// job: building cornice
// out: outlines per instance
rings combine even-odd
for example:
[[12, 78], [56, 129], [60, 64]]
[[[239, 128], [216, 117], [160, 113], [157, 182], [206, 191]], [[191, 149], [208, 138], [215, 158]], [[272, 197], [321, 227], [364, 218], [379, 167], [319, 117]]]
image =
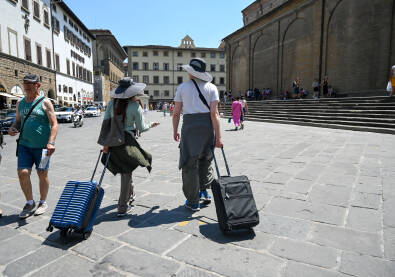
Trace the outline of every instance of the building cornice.
[[225, 49], [221, 48], [204, 48], [200, 47], [192, 48], [184, 48], [168, 46], [156, 45], [136, 46], [131, 45], [123, 46], [123, 48], [127, 51], [128, 48], [147, 49], [165, 49], [179, 51], [187, 51], [191, 52], [196, 51], [210, 51], [221, 52], [225, 52]]

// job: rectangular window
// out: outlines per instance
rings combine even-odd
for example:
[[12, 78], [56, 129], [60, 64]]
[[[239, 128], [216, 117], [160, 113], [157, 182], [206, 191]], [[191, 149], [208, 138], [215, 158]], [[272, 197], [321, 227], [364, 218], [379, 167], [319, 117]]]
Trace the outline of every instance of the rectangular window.
[[215, 52], [211, 52], [210, 55], [211, 58], [216, 58], [216, 53]]
[[22, 0], [22, 2], [21, 6], [24, 10], [29, 11], [28, 1], [29, 2], [28, 0]]
[[55, 61], [56, 71], [60, 71], [60, 62], [59, 55], [55, 54]]
[[66, 93], [68, 92], [68, 87], [64, 85], [63, 88], [63, 92]]
[[159, 82], [159, 76], [153, 76], [153, 82], [154, 84], [158, 84]]
[[213, 76], [212, 83], [215, 84], [216, 80], [215, 76], [214, 78]]
[[49, 49], [46, 49], [46, 53], [47, 67], [50, 68], [51, 68], [51, 53]]
[[9, 54], [13, 56], [18, 57], [19, 55], [18, 51], [18, 47], [17, 32], [9, 28], [8, 29], [8, 34], [9, 50]]
[[191, 56], [192, 58], [196, 57], [196, 53], [195, 52], [191, 52]]
[[31, 48], [31, 44], [30, 40], [29, 40], [25, 38], [24, 39], [25, 55], [25, 59], [29, 61], [32, 61]]
[[164, 96], [167, 97], [169, 97], [169, 90], [165, 90], [164, 92]]
[[154, 90], [154, 96], [158, 97], [159, 95], [159, 90]]
[[70, 62], [67, 58], [66, 60], [66, 70], [68, 75], [70, 75]]
[[42, 49], [40, 45], [36, 45], [37, 59], [37, 64], [42, 65]]
[[206, 57], [206, 53], [205, 52], [201, 52], [201, 57], [204, 58]]
[[178, 51], [177, 54], [178, 57], [182, 57], [182, 52], [180, 51]]
[[47, 10], [44, 10], [44, 14], [43, 12], [44, 16], [44, 25], [48, 27], [49, 27], [49, 14]]
[[177, 84], [181, 84], [183, 81], [183, 77], [179, 76], [178, 78], [177, 76]]
[[75, 64], [76, 63], [72, 62], [72, 74], [74, 75], [71, 75], [75, 77]]
[[148, 57], [148, 52], [146, 51], [143, 52], [143, 57]]
[[220, 65], [220, 72], [225, 72], [225, 65]]
[[163, 83], [165, 84], [169, 84], [169, 76], [164, 76], [163, 79]]
[[35, 1], [33, 1], [33, 17], [37, 20], [39, 21], [40, 19], [40, 10], [39, 3]]
[[133, 64], [132, 65], [134, 66], [132, 66], [133, 70], [139, 70], [139, 66], [138, 62], [133, 62]]
[[225, 53], [220, 53], [220, 58], [225, 58]]
[[144, 62], [143, 65], [143, 70], [149, 70], [149, 64], [146, 62]]
[[210, 70], [211, 72], [215, 72], [216, 68], [216, 65], [215, 64], [211, 64], [210, 66]]
[[157, 70], [155, 71], [159, 70], [159, 63], [153, 63], [153, 70]]
[[154, 50], [153, 52], [153, 56], [158, 56], [158, 51]]
[[56, 5], [54, 2], [52, 5], [52, 11], [56, 13], [57, 12]]
[[54, 17], [52, 17], [52, 23], [54, 32], [59, 33], [60, 31], [60, 24], [58, 20]]
[[163, 55], [166, 57], [168, 57], [169, 56], [169, 52], [168, 51], [164, 51]]
[[64, 14], [64, 21], [67, 22], [68, 20], [67, 16]]
[[144, 75], [143, 78], [143, 83], [148, 84], [149, 82], [149, 76], [148, 75]]
[[220, 77], [220, 84], [223, 85], [225, 84], [225, 78], [224, 77]]
[[163, 66], [163, 70], [168, 71], [169, 69], [169, 63], [164, 63]]
[[62, 85], [58, 85], [58, 91], [61, 92], [62, 91], [61, 86]]
[[179, 63], [177, 65], [177, 71], [182, 71], [182, 65], [183, 64]]
[[134, 75], [133, 77], [132, 75], [133, 82], [139, 82], [139, 76], [138, 75]]
[[73, 92], [73, 88], [71, 87], [69, 87], [69, 93], [72, 94]]
[[144, 90], [144, 94], [147, 95], [149, 95], [149, 90]]
[[137, 51], [133, 51], [132, 54], [132, 56], [137, 57], [138, 56], [138, 52]]

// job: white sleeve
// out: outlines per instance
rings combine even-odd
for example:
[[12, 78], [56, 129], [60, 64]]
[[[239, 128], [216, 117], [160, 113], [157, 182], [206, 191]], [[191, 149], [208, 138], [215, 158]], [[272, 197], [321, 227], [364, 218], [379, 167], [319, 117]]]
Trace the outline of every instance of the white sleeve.
[[217, 87], [214, 84], [212, 87], [212, 95], [210, 103], [215, 101], [219, 101], [219, 95]]
[[176, 96], [175, 94], [174, 101], [177, 102], [182, 102], [182, 98], [181, 94], [182, 88], [182, 84], [178, 86], [176, 92]]

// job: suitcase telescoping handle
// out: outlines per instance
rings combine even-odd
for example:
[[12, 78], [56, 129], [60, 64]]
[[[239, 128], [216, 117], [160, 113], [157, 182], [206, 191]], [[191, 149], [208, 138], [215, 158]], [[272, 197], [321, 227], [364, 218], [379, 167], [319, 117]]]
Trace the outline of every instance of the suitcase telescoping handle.
[[[107, 168], [110, 156], [110, 151], [107, 156], [106, 162], [102, 173], [100, 178], [99, 183], [98, 185], [101, 186], [102, 181], [104, 177], [105, 172]], [[99, 156], [95, 167], [90, 181], [92, 182], [95, 174], [101, 157], [103, 153], [103, 150], [100, 150]]]
[[[229, 167], [227, 161], [223, 147], [221, 147], [221, 149], [223, 156], [227, 172], [228, 176], [231, 176], [230, 173]], [[212, 151], [215, 164], [216, 170], [218, 177], [219, 178], [221, 177], [218, 166], [216, 158], [214, 153], [215, 147]]]

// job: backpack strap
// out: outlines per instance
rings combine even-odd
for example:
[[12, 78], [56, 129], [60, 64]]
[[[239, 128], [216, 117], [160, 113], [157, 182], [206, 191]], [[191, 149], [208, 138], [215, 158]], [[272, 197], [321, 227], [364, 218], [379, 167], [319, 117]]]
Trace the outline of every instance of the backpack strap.
[[200, 89], [197, 84], [195, 80], [193, 78], [192, 81], [197, 89], [199, 93], [199, 97], [204, 104], [209, 110], [210, 112], [210, 107], [207, 102], [200, 90]]

